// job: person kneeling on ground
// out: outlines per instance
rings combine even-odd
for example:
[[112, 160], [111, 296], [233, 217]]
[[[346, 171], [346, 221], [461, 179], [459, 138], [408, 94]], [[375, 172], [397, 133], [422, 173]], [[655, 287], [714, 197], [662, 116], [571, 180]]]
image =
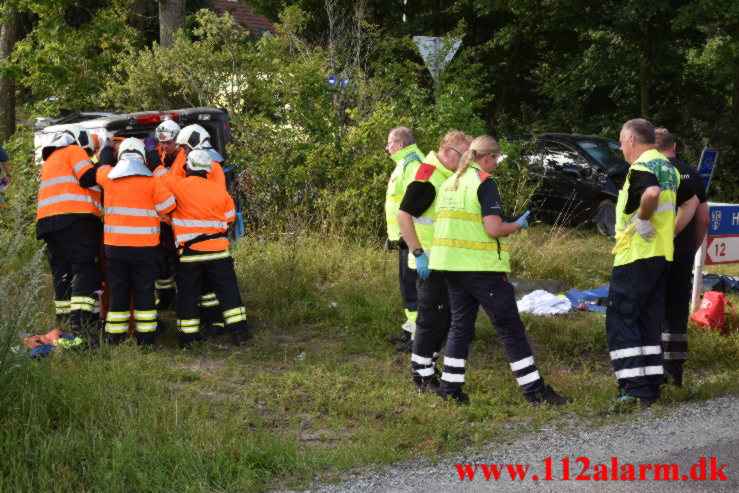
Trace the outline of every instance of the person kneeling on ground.
[[232, 258], [229, 252], [229, 241], [226, 236], [227, 224], [235, 220], [235, 204], [224, 187], [207, 179], [213, 163], [210, 154], [201, 150], [193, 150], [187, 156], [185, 178], [169, 173], [162, 165], [154, 172], [174, 194], [178, 207], [172, 214], [172, 222], [179, 255], [179, 262], [175, 274], [178, 295], [177, 312], [177, 323], [180, 334], [180, 346], [187, 347], [199, 339], [200, 325], [198, 302], [204, 280], [208, 280], [222, 308], [226, 329], [233, 334], [235, 345], [243, 346], [250, 337], [245, 311], [239, 291]]
[[534, 362], [533, 354], [517, 309], [513, 288], [507, 277], [510, 267], [507, 236], [528, 226], [527, 212], [514, 222], [504, 222], [500, 195], [495, 181], [490, 177], [500, 155], [500, 147], [492, 137], [485, 135], [473, 139], [468, 151], [463, 154], [456, 172], [440, 186], [435, 217], [433, 247], [429, 268], [433, 270], [444, 271], [448, 290], [452, 320], [443, 362], [444, 366], [438, 393], [443, 399], [465, 404], [469, 402], [469, 397], [461, 390], [465, 380], [465, 368], [480, 305], [488, 315], [504, 345], [510, 365], [527, 401], [534, 403], [543, 402], [555, 405], [565, 404], [573, 399], [560, 396], [549, 386], [545, 384]]

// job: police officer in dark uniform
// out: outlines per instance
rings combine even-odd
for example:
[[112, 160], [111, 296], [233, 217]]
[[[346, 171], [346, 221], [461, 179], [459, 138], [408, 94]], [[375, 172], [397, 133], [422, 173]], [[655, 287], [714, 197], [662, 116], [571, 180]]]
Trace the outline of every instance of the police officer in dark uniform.
[[[696, 252], [702, 243], [709, 225], [707, 194], [700, 175], [695, 168], [676, 158], [676, 138], [665, 128], [656, 128], [656, 149], [667, 157], [680, 174], [680, 184], [678, 190], [678, 202], [683, 201], [678, 210], [674, 243], [674, 258], [669, 270], [665, 298], [665, 315], [662, 327], [662, 341], [664, 374], [666, 381], [681, 387], [683, 380], [683, 365], [687, 358], [688, 343], [687, 328], [691, 288], [692, 266]], [[686, 202], [684, 197], [691, 197]]]

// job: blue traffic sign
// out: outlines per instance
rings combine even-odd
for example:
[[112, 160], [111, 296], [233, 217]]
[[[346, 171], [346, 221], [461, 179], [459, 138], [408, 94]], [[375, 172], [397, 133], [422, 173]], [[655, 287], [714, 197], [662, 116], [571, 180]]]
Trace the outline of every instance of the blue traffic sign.
[[709, 203], [709, 218], [710, 222], [707, 236], [716, 236], [739, 235], [739, 205], [735, 204], [723, 204]]
[[712, 175], [714, 171], [718, 155], [718, 151], [714, 149], [709, 149], [707, 148], [703, 150], [698, 167], [698, 170], [702, 178], [705, 189], [708, 190]]

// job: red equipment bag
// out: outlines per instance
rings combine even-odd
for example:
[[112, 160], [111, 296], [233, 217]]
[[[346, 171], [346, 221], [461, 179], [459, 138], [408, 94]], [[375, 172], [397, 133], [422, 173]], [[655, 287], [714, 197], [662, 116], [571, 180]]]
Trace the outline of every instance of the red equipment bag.
[[725, 322], [725, 311], [724, 304], [729, 305], [736, 318], [736, 312], [732, 304], [726, 298], [724, 292], [714, 291], [706, 291], [703, 298], [700, 308], [691, 316], [691, 320], [703, 328], [718, 329], [722, 335], [728, 335], [728, 329]]

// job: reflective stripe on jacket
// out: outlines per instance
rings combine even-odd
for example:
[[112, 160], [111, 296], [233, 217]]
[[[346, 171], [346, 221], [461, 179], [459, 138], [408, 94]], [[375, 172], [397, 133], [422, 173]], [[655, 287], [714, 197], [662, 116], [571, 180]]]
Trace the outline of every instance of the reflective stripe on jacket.
[[77, 213], [88, 213], [101, 216], [101, 194], [98, 188], [85, 188], [80, 185], [79, 180], [93, 165], [84, 149], [77, 145], [70, 145], [54, 151], [42, 165], [41, 174], [41, 180], [38, 192], [38, 198], [36, 220], [60, 214]]
[[[167, 188], [172, 191], [177, 202], [177, 208], [172, 214], [172, 224], [176, 243], [182, 247], [188, 241], [203, 235], [211, 235], [226, 232], [228, 223], [234, 221], [236, 212], [234, 203], [224, 186], [197, 176], [192, 176], [184, 178], [177, 176], [170, 172], [164, 172], [160, 178]], [[188, 249], [205, 252], [218, 252], [226, 250], [230, 244], [227, 238], [217, 238], [203, 241], [192, 244]], [[164, 168], [160, 166], [154, 171], [156, 176]]]
[[[221, 164], [213, 160], [211, 170], [208, 174], [208, 180], [221, 185], [225, 190], [226, 186], [226, 179]], [[186, 178], [186, 171], [185, 167], [186, 163], [186, 159], [184, 156], [184, 151], [180, 151], [183, 157], [181, 160], [179, 155], [169, 170], [172, 175], [183, 178]]]
[[[432, 248], [434, 232], [435, 214], [439, 191], [442, 184], [453, 175], [454, 172], [446, 168], [438, 159], [435, 152], [431, 151], [426, 157], [424, 161], [418, 168], [412, 181], [427, 182], [431, 183], [435, 187], [436, 195], [434, 201], [419, 217], [413, 217], [414, 228], [422, 249], [426, 251], [430, 258]], [[416, 267], [415, 256], [409, 254], [408, 263], [410, 268], [415, 269]]]
[[396, 217], [400, 203], [405, 193], [405, 188], [409, 182], [409, 178], [414, 176], [422, 158], [423, 160], [423, 155], [416, 145], [412, 144], [397, 152], [390, 157], [397, 164], [391, 175], [387, 187], [385, 203], [385, 213], [387, 228], [387, 232], [389, 240], [396, 241], [400, 238], [400, 231]]
[[[618, 195], [616, 210], [616, 245], [612, 251], [615, 255], [614, 266], [624, 265], [642, 259], [658, 256], [663, 256], [669, 261], [673, 261], [674, 245], [674, 225], [676, 217], [676, 192], [680, 181], [679, 174], [667, 158], [656, 150], [649, 150], [644, 153], [631, 165], [624, 184]], [[631, 171], [646, 171], [655, 175], [659, 184], [660, 190], [658, 206], [650, 219], [656, 232], [655, 238], [650, 241], [645, 240], [639, 233], [632, 231], [638, 219], [639, 207], [631, 214], [625, 214], [624, 210], [627, 202], [631, 175]]]
[[441, 185], [437, 198], [434, 231], [433, 252], [430, 258], [430, 268], [434, 270], [511, 272], [510, 266], [507, 237], [493, 238], [487, 234], [483, 222], [481, 207], [477, 194], [478, 188], [489, 175], [483, 172], [477, 163], [473, 162], [459, 178], [457, 191], [451, 189], [454, 183], [454, 175]]
[[103, 166], [97, 170], [97, 181], [104, 190], [104, 244], [115, 246], [132, 246], [137, 247], [154, 246], [159, 245], [160, 217], [175, 209], [175, 198], [159, 179], [151, 176], [133, 176], [111, 179], [107, 176], [113, 168], [109, 166]]

